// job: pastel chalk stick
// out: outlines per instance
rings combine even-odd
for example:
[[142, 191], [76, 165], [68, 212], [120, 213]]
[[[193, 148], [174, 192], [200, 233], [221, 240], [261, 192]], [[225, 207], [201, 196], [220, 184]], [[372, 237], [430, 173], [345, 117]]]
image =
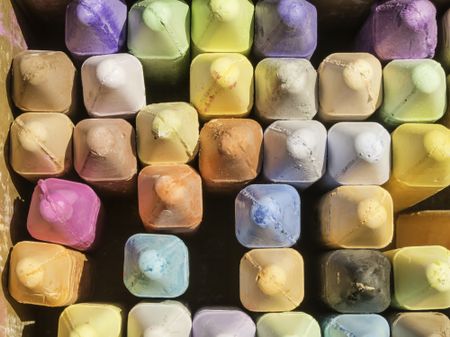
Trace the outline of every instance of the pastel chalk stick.
[[392, 175], [389, 180], [383, 187], [389, 191], [394, 201], [394, 210], [399, 211], [414, 205], [424, 200], [450, 185], [450, 130], [439, 124], [429, 124], [407, 123], [397, 127], [392, 134]]
[[200, 144], [199, 169], [205, 186], [211, 190], [225, 192], [238, 189], [249, 183], [257, 177], [261, 169], [262, 163], [262, 149], [263, 135], [261, 126], [255, 121], [250, 119], [214, 119], [205, 124], [200, 133]]
[[308, 60], [303, 59], [285, 58], [266, 58], [259, 62], [255, 69], [255, 102], [256, 112], [259, 118], [267, 122], [283, 119], [289, 120], [294, 119], [308, 120], [313, 118], [317, 112], [318, 108], [317, 81], [317, 72]]
[[388, 192], [379, 186], [360, 185], [362, 186], [341, 186], [329, 192], [322, 197], [319, 203], [320, 240], [328, 247], [335, 248], [349, 248], [358, 249], [362, 248], [373, 249], [378, 249], [386, 247], [392, 241], [394, 230], [393, 215], [393, 204], [392, 199]]
[[450, 211], [446, 210], [430, 210], [398, 215], [396, 223], [396, 247], [399, 248], [413, 246], [440, 245], [450, 250], [450, 235], [448, 234], [450, 231]]
[[423, 60], [397, 60], [391, 61], [383, 70], [384, 94], [384, 100], [380, 110], [379, 115], [383, 122], [390, 126], [397, 126], [403, 123], [433, 123], [439, 119], [444, 115], [447, 106], [446, 77], [444, 70], [439, 63], [433, 60], [421, 59]]
[[280, 337], [284, 336], [303, 337], [321, 337], [321, 332], [319, 324], [313, 317], [306, 313], [296, 311], [296, 312], [266, 313], [260, 317], [257, 322], [257, 333], [259, 337]]
[[425, 310], [446, 309], [450, 307], [450, 263], [448, 258], [450, 253], [447, 249], [441, 246], [412, 246], [389, 251], [383, 253], [388, 257], [392, 264], [393, 268], [393, 289], [392, 306], [410, 311]]
[[334, 315], [327, 318], [322, 322], [323, 332], [323, 337], [339, 337], [349, 335], [349, 336], [368, 337], [373, 335], [379, 337], [389, 337], [390, 333], [389, 324], [383, 316], [375, 314], [341, 314], [339, 315]]
[[93, 119], [84, 119], [77, 124], [74, 130], [74, 165], [78, 175], [88, 183], [98, 188], [103, 191], [115, 193], [126, 193], [132, 191], [135, 187], [137, 172], [137, 163], [135, 145], [135, 133], [132, 125], [122, 119]]
[[155, 234], [135, 234], [128, 239], [125, 245], [123, 280], [126, 288], [136, 297], [155, 298], [174, 298], [180, 296], [187, 290], [189, 282], [189, 260], [187, 248], [183, 241], [173, 235]]
[[253, 43], [254, 27], [253, 29], [254, 7], [252, 1], [246, 0], [192, 0], [192, 36], [193, 50], [195, 54], [206, 53], [239, 53], [248, 54]]
[[240, 310], [232, 308], [207, 307], [198, 310], [193, 319], [192, 337], [197, 337], [222, 336], [224, 335], [240, 337], [254, 337], [256, 330], [255, 324], [251, 318], [247, 314]]
[[185, 78], [188, 73], [190, 50], [190, 13], [189, 6], [185, 1], [179, 0], [159, 1], [161, 0], [142, 0], [135, 3], [131, 8], [128, 15], [128, 48], [132, 54], [140, 60], [143, 66], [146, 79], [151, 83], [167, 84], [172, 85], [178, 83]]
[[57, 112], [69, 114], [74, 110], [77, 101], [76, 92], [76, 69], [72, 62], [66, 54], [60, 51], [28, 50], [20, 53], [14, 57], [13, 66], [12, 97], [16, 106], [23, 111], [34, 112]]
[[237, 117], [243, 117], [248, 115], [253, 106], [253, 95], [254, 91], [253, 76], [253, 68], [248, 59], [240, 54], [232, 53], [214, 53], [212, 54], [203, 54], [199, 55], [192, 61], [190, 71], [190, 102], [194, 105], [202, 119], [207, 120], [214, 118]]
[[161, 103], [151, 104], [140, 110], [136, 118], [137, 140], [137, 145], [138, 155], [141, 163], [145, 165], [176, 164], [182, 164], [190, 162], [196, 157], [198, 151], [199, 135], [199, 127], [198, 114], [195, 108], [188, 103], [180, 102], [170, 102], [168, 103]]
[[90, 282], [86, 272], [88, 267], [86, 256], [79, 252], [68, 249], [60, 245], [40, 242], [23, 241], [16, 244], [12, 249], [9, 267], [9, 291], [12, 297], [20, 303], [51, 307], [58, 307], [70, 305], [89, 294]]
[[34, 190], [31, 201], [27, 221], [27, 228], [29, 233], [36, 239], [49, 242], [61, 244], [75, 249], [83, 251], [92, 249], [98, 241], [101, 224], [101, 201], [92, 189], [87, 185], [66, 180], [52, 178], [44, 180], [39, 180], [37, 185]]
[[156, 165], [148, 166], [140, 172], [138, 180], [138, 197], [139, 213], [145, 228], [149, 231], [153, 231], [188, 232], [196, 230], [202, 221], [203, 213], [202, 180], [200, 176], [194, 169], [187, 165], [181, 164], [174, 164], [172, 165]]
[[127, 7], [124, 1], [120, 0], [110, 0], [106, 1], [90, 0], [74, 0], [68, 4], [66, 9], [65, 32], [65, 42], [68, 49], [75, 58], [84, 59], [90, 56], [116, 53], [120, 51], [125, 43], [126, 32]]
[[270, 249], [255, 249], [246, 253], [241, 260], [240, 267], [240, 299], [243, 306], [248, 310], [254, 312], [279, 312], [292, 310], [299, 306], [303, 300], [304, 294], [304, 279], [303, 258], [296, 250], [289, 248], [274, 248]]
[[290, 247], [296, 243], [300, 236], [301, 225], [300, 224], [300, 197], [297, 191], [293, 187], [283, 184], [252, 184], [240, 191], [235, 200], [235, 231], [238, 241], [244, 246], [248, 248], [275, 248]]
[[65, 114], [45, 113], [29, 113], [20, 114], [14, 121], [11, 126], [10, 135], [11, 139], [10, 160], [11, 165], [14, 171], [25, 178], [31, 181], [35, 181], [40, 178], [53, 177], [58, 177], [67, 173], [72, 167], [72, 136], [74, 126], [69, 118]]
[[318, 69], [319, 81], [319, 118], [325, 121], [336, 121], [343, 120], [347, 121], [356, 120], [363, 120], [369, 117], [378, 109], [381, 104], [383, 95], [382, 86], [382, 70], [381, 65], [377, 58], [368, 53], [336, 53], [330, 55], [323, 60]]
[[391, 320], [391, 327], [392, 337], [409, 337], [411, 336], [424, 337], [436, 335], [446, 336], [450, 335], [450, 320], [445, 314], [437, 312], [404, 312], [402, 313], [398, 313], [393, 316]]
[[92, 117], [133, 117], [142, 108], [146, 105], [146, 98], [144, 78], [142, 66], [138, 59], [132, 55], [123, 53], [121, 54], [94, 56], [87, 59], [83, 64], [81, 70], [81, 76], [83, 88], [83, 94], [84, 104], [88, 113]]
[[323, 302], [336, 311], [349, 314], [360, 313], [381, 313], [389, 307], [391, 300], [390, 282], [391, 272], [391, 266], [388, 259], [379, 252], [372, 250], [363, 250], [343, 249], [328, 253], [322, 257], [321, 266], [321, 270], [322, 290], [321, 294]]
[[374, 122], [339, 122], [332, 126], [328, 131], [328, 154], [327, 177], [329, 185], [335, 187], [338, 185], [380, 185], [386, 182], [390, 176], [390, 136], [386, 129], [379, 124]]
[[150, 337], [156, 334], [169, 337], [189, 337], [191, 333], [192, 324], [190, 312], [181, 302], [170, 300], [157, 303], [145, 302], [135, 305], [130, 311], [128, 315], [127, 334], [128, 337]]
[[304, 189], [310, 186], [321, 178], [324, 174], [326, 170], [326, 160], [327, 132], [325, 128], [321, 123], [314, 120], [301, 121], [299, 120], [291, 120], [287, 121], [277, 121], [271, 124], [264, 132], [264, 158], [263, 171], [265, 178], [274, 183], [286, 183], [300, 189]]
[[262, 0], [257, 3], [255, 9], [255, 38], [253, 51], [258, 58], [275, 57], [285, 57], [304, 58], [309, 59], [315, 51], [317, 44], [317, 11], [314, 5], [307, 1], [303, 0]]
[[386, 1], [377, 1], [373, 5], [369, 16], [362, 28], [357, 38], [356, 45], [357, 50], [369, 52], [375, 55], [380, 59], [384, 61], [396, 59], [410, 59], [431, 58], [434, 56], [437, 43], [437, 30], [436, 9], [433, 3], [428, 0], [388, 0]]
[[98, 337], [122, 337], [122, 309], [114, 305], [101, 303], [81, 303], [68, 306], [61, 314], [58, 321], [58, 333], [57, 337], [71, 337], [75, 336]]

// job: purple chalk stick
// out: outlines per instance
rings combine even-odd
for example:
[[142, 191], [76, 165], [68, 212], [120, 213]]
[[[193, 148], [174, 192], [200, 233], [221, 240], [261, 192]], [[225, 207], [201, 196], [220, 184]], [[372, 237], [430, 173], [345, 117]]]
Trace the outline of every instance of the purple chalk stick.
[[84, 251], [93, 248], [94, 244], [97, 240], [97, 236], [100, 226], [100, 217], [101, 204], [100, 200], [94, 191], [88, 186], [84, 184], [60, 179], [51, 178], [44, 180], [40, 180], [35, 188], [33, 193], [27, 220], [27, 229], [34, 239], [65, 245], [72, 248]]
[[262, 0], [257, 3], [255, 9], [255, 28], [254, 51], [255, 55], [260, 58], [271, 57], [289, 57], [310, 58], [316, 49], [317, 43], [317, 11], [314, 5], [304, 0]]
[[237, 309], [230, 308], [208, 307], [200, 310], [196, 313], [193, 319], [192, 334], [193, 337], [208, 337], [212, 336], [217, 337], [221, 336], [224, 337], [228, 336], [241, 337], [255, 337], [256, 328], [254, 323], [250, 317], [245, 313]]
[[126, 34], [126, 28], [127, 8], [125, 3], [121, 0], [74, 0], [67, 6], [66, 15], [65, 41], [67, 47], [74, 57], [82, 59], [95, 55], [111, 54], [120, 51], [125, 42]]
[[382, 60], [431, 58], [434, 56], [437, 43], [437, 30], [436, 9], [432, 2], [428, 0], [383, 0], [375, 3], [372, 7], [370, 15], [359, 34], [356, 43], [356, 50], [370, 52], [377, 56]]

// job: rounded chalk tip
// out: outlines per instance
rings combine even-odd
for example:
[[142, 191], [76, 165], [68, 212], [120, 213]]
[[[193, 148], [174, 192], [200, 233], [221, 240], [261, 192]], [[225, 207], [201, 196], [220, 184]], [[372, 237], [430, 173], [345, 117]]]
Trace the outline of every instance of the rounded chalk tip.
[[411, 30], [416, 31], [423, 30], [425, 25], [430, 22], [434, 20], [436, 15], [436, 10], [434, 6], [430, 1], [426, 0], [413, 0], [406, 4], [406, 5], [400, 12], [400, 17], [403, 23], [408, 26]]
[[179, 119], [175, 117], [178, 115], [170, 110], [164, 110], [157, 113], [154, 117], [152, 124], [152, 133], [155, 139], [168, 139], [172, 138], [177, 131], [182, 126]]
[[301, 93], [304, 87], [304, 81], [301, 77], [297, 76], [298, 72], [297, 68], [294, 64], [290, 63], [286, 63], [279, 66], [276, 72], [276, 77], [280, 83], [280, 87], [283, 91], [295, 94]]
[[32, 258], [24, 258], [17, 263], [15, 272], [18, 279], [21, 284], [30, 289], [36, 289], [42, 286], [44, 279], [44, 270], [42, 264]]
[[239, 0], [209, 0], [209, 7], [212, 13], [217, 20], [224, 22], [229, 22], [238, 17], [240, 9]]
[[305, 2], [302, 0], [281, 0], [278, 4], [277, 9], [279, 17], [281, 21], [284, 25], [293, 30], [301, 30], [305, 25], [307, 21], [308, 15], [310, 14], [305, 5]]
[[51, 67], [51, 65], [46, 59], [42, 57], [38, 54], [31, 54], [23, 58], [19, 65], [19, 68], [22, 80], [29, 85], [37, 86], [47, 81], [50, 77], [48, 71]]
[[358, 203], [357, 211], [358, 217], [361, 224], [371, 229], [376, 229], [382, 226], [386, 223], [387, 219], [387, 212], [384, 206], [377, 200], [372, 198], [368, 198]]
[[426, 94], [430, 94], [438, 90], [442, 84], [442, 80], [444, 77], [442, 74], [443, 70], [439, 71], [440, 70], [438, 65], [427, 63], [422, 63], [415, 67], [412, 71], [411, 77], [416, 89]]
[[90, 152], [95, 155], [100, 157], [104, 157], [114, 150], [115, 144], [115, 137], [112, 131], [108, 128], [104, 126], [96, 126], [89, 129], [86, 135], [86, 143], [88, 147]]
[[245, 152], [245, 135], [242, 134], [242, 130], [238, 128], [234, 128], [232, 127], [225, 132], [220, 135], [217, 145], [219, 153], [226, 157], [232, 159], [236, 159], [241, 158], [245, 155], [244, 150]]
[[79, 23], [85, 26], [94, 26], [98, 21], [98, 15], [95, 10], [95, 7], [91, 6], [90, 2], [86, 1], [81, 1], [76, 4], [75, 13], [76, 18]]
[[142, 19], [147, 27], [154, 31], [161, 31], [167, 26], [170, 21], [172, 14], [170, 8], [167, 3], [160, 1], [154, 1], [147, 6], [142, 13]]
[[162, 257], [156, 250], [148, 249], [140, 253], [138, 259], [138, 267], [144, 276], [151, 280], [160, 280], [166, 275], [167, 262], [164, 257]]
[[266, 196], [254, 201], [250, 210], [250, 216], [253, 223], [259, 227], [264, 229], [269, 228], [273, 228], [279, 224], [281, 220], [282, 213], [281, 208], [278, 202], [269, 196]]
[[424, 137], [424, 143], [425, 151], [427, 152], [428, 156], [435, 160], [439, 162], [445, 161], [450, 159], [450, 131], [446, 130], [433, 130], [426, 133]]
[[113, 59], [110, 58], [102, 60], [97, 66], [96, 71], [96, 76], [101, 85], [111, 89], [117, 89], [126, 84], [126, 75], [125, 71], [119, 63]]
[[181, 206], [185, 204], [184, 201], [189, 199], [188, 191], [187, 191], [185, 186], [171, 176], [163, 175], [157, 178], [154, 185], [154, 190], [161, 202], [168, 206]]
[[429, 285], [433, 288], [439, 292], [446, 292], [450, 291], [450, 265], [445, 262], [440, 261], [433, 263], [429, 264], [426, 269], [426, 275]]
[[362, 132], [355, 137], [354, 144], [355, 150], [358, 157], [364, 160], [369, 163], [375, 163], [381, 159], [385, 151], [385, 147], [383, 144], [382, 140], [377, 137], [377, 135], [371, 132]]
[[283, 269], [276, 265], [270, 265], [263, 268], [259, 273], [257, 277], [257, 284], [260, 290], [265, 294], [269, 296], [275, 295], [283, 291], [286, 283], [286, 274]]
[[314, 149], [316, 145], [316, 140], [313, 131], [306, 129], [297, 130], [288, 136], [286, 142], [286, 148], [288, 153], [292, 158], [296, 160], [303, 161], [311, 159]]
[[76, 326], [76, 327], [73, 328], [69, 335], [69, 337], [97, 337], [99, 336], [96, 331], [92, 326], [87, 323]]
[[18, 133], [18, 139], [23, 149], [30, 152], [36, 152], [42, 149], [43, 144], [47, 141], [48, 135], [47, 129], [44, 124], [36, 121], [32, 122], [25, 123]]
[[359, 59], [351, 62], [344, 67], [343, 74], [343, 78], [346, 85], [351, 89], [357, 91], [367, 87], [373, 76], [373, 70], [369, 62], [363, 59]]
[[212, 77], [219, 86], [223, 88], [232, 88], [236, 85], [240, 75], [240, 70], [236, 63], [231, 57], [224, 56], [219, 58], [212, 62], [210, 69], [210, 73]]
[[160, 326], [152, 326], [145, 329], [145, 331], [143, 333], [143, 337], [167, 337], [171, 335], [162, 327]]
[[70, 218], [72, 217], [73, 213], [73, 208], [71, 204], [67, 201], [65, 197], [64, 192], [55, 191], [55, 192], [42, 195], [39, 205], [39, 212], [42, 218], [49, 223], [56, 225], [65, 225]]

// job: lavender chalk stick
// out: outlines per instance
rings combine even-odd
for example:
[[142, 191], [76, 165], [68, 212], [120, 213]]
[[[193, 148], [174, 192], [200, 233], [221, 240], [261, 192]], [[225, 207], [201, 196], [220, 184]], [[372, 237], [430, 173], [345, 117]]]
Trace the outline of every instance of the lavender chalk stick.
[[250, 317], [245, 313], [237, 309], [231, 308], [208, 307], [200, 310], [196, 313], [193, 319], [193, 323], [192, 336], [195, 337], [229, 336], [238, 337], [255, 337], [256, 328], [254, 323]]
[[376, 2], [372, 7], [371, 14], [357, 37], [356, 45], [356, 49], [360, 51], [366, 51], [375, 54], [380, 60], [405, 59], [433, 58], [437, 43], [437, 32], [436, 9], [432, 2], [428, 0], [385, 0]]
[[254, 52], [259, 58], [272, 57], [287, 57], [310, 58], [316, 49], [317, 43], [317, 11], [314, 5], [304, 0], [262, 0], [257, 3], [255, 9], [255, 29]]
[[66, 13], [66, 18], [65, 41], [67, 47], [74, 57], [82, 59], [90, 56], [116, 53], [121, 49], [125, 41], [126, 33], [127, 6], [122, 0], [110, 0], [106, 1], [92, 0], [74, 0], [67, 6]]

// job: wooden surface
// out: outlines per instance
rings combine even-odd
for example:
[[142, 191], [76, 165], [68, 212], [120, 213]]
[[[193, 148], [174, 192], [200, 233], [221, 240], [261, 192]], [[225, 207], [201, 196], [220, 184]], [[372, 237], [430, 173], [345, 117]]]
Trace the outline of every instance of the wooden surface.
[[27, 47], [23, 37], [11, 4], [9, 0], [0, 0], [0, 273], [2, 277], [2, 288], [0, 291], [0, 336], [11, 337], [21, 336], [23, 328], [30, 316], [26, 314], [27, 309], [11, 302], [5, 289], [6, 285], [7, 268], [6, 267], [9, 250], [14, 239], [13, 237], [14, 233], [10, 229], [10, 224], [14, 221], [15, 212], [21, 202], [19, 194], [9, 173], [9, 168], [6, 161], [8, 151], [6, 146], [6, 142], [8, 134], [9, 126], [13, 119], [9, 90], [9, 73], [11, 61], [14, 55]]
[[[0, 149], [1, 153], [0, 166], [0, 269], [2, 275], [2, 289], [0, 293], [0, 336], [17, 337], [22, 336], [22, 330], [26, 325], [25, 334], [39, 337], [56, 336], [58, 317], [63, 308], [43, 308], [31, 306], [21, 306], [7, 295], [7, 272], [4, 268], [11, 244], [31, 238], [25, 230], [26, 216], [33, 185], [14, 175], [10, 176], [10, 170], [5, 162], [8, 152], [4, 147], [10, 124], [13, 118], [13, 111], [7, 84], [11, 60], [14, 54], [25, 47], [20, 29], [15, 23], [10, 0], [0, 0]], [[239, 296], [239, 262], [246, 249], [239, 245], [234, 233], [234, 195], [223, 196], [205, 194], [204, 219], [198, 232], [190, 236], [181, 236], [189, 248], [191, 277], [189, 289], [180, 299], [194, 312], [204, 306], [218, 305], [240, 307]], [[95, 266], [95, 289], [90, 301], [112, 302], [122, 305], [125, 313], [142, 300], [131, 295], [124, 286], [122, 281], [123, 247], [129, 236], [145, 231], [138, 215], [136, 195], [128, 199], [103, 199], [107, 216], [103, 238], [98, 250], [89, 255], [90, 260]], [[323, 58], [333, 52], [351, 51], [353, 39], [369, 10], [372, 0], [312, 0], [319, 8], [319, 46], [311, 62], [316, 68]], [[320, 303], [318, 278], [319, 272], [319, 256], [325, 251], [315, 242], [317, 225], [315, 207], [318, 198], [324, 191], [314, 187], [301, 194], [302, 202], [302, 232], [300, 241], [294, 246], [304, 256], [306, 276], [305, 300], [298, 309], [312, 314], [317, 318], [330, 312]], [[59, 19], [56, 23], [42, 23], [36, 16], [36, 11], [27, 10], [28, 0], [17, 0], [22, 19], [21, 24], [30, 49], [52, 49], [65, 51], [63, 25]], [[158, 101], [179, 100], [188, 101], [187, 82], [181, 88], [170, 92], [151, 90], [149, 103]], [[414, 207], [415, 210], [430, 209], [449, 209], [450, 191], [444, 191], [431, 199]], [[438, 0], [442, 8], [450, 6], [450, 0]], [[67, 0], [38, 0], [42, 3], [48, 1], [54, 3]], [[81, 109], [79, 118], [87, 118], [86, 112]], [[73, 174], [69, 179], [80, 180]], [[259, 315], [251, 314], [254, 319]]]

